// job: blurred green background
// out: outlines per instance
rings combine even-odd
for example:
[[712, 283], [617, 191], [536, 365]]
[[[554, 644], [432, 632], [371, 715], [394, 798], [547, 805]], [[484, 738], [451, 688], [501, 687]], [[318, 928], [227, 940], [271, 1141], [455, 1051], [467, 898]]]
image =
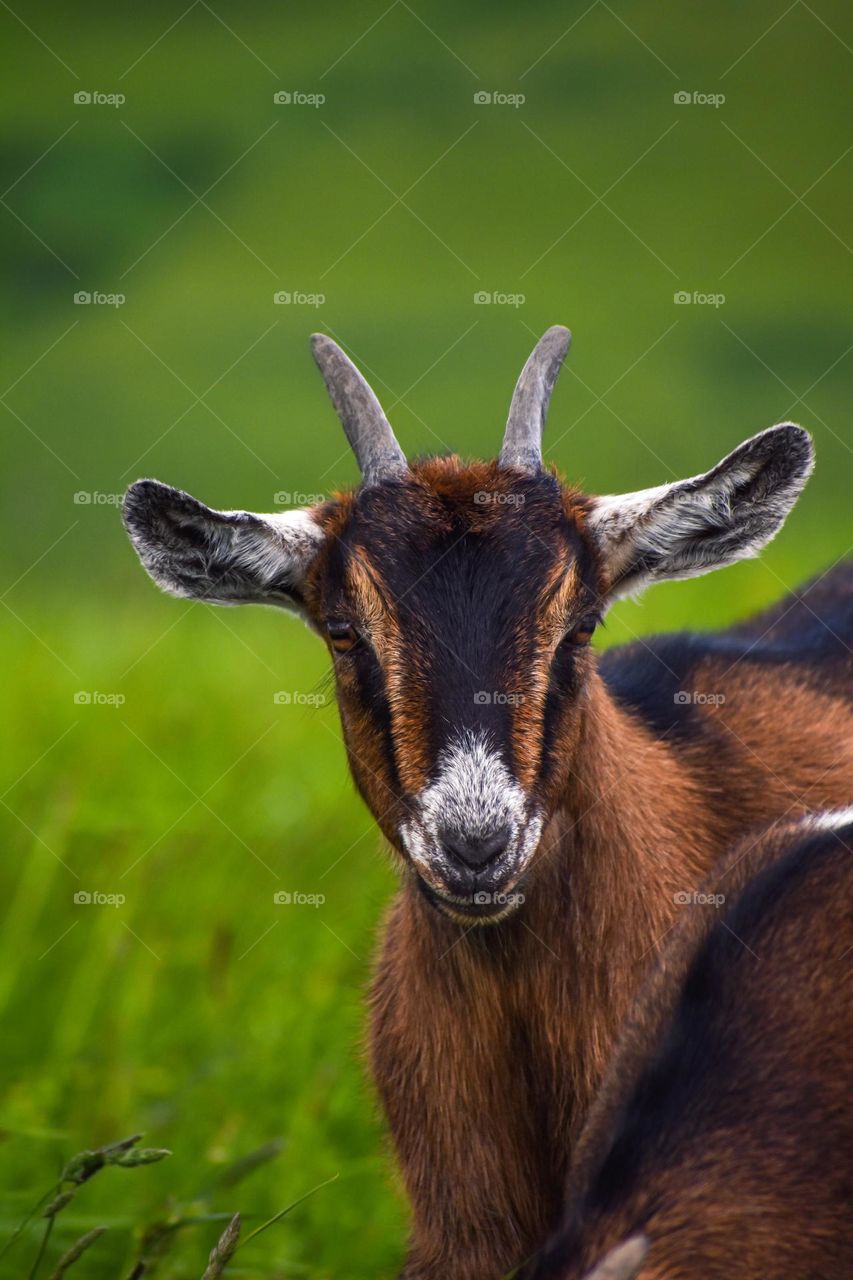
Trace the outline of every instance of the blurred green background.
[[[218, 611], [163, 598], [141, 572], [121, 529], [116, 502], [130, 479], [153, 474], [220, 506], [273, 510], [354, 480], [357, 473], [306, 346], [315, 328], [334, 334], [369, 372], [408, 452], [495, 453], [512, 385], [535, 339], [551, 322], [569, 323], [576, 340], [552, 404], [547, 455], [592, 492], [643, 487], [703, 470], [746, 436], [786, 417], [805, 423], [817, 439], [818, 470], [788, 526], [762, 560], [618, 606], [606, 643], [665, 627], [717, 625], [773, 599], [850, 548], [851, 251], [849, 229], [853, 15], [842, 2], [681, 5], [395, 3], [66, 5], [35, 1], [0, 9], [4, 248], [3, 428], [2, 833], [0, 1224], [6, 1237], [72, 1152], [141, 1130], [175, 1155], [147, 1169], [101, 1173], [59, 1218], [47, 1259], [97, 1222], [111, 1227], [78, 1270], [94, 1280], [130, 1275], [142, 1227], [177, 1212], [244, 1212], [252, 1226], [335, 1173], [340, 1177], [237, 1256], [229, 1275], [337, 1277], [391, 1275], [404, 1243], [405, 1214], [360, 1056], [361, 1000], [393, 872], [348, 779], [321, 649], [300, 625], [272, 611]], [[213, 1220], [179, 1230], [156, 1275], [198, 1277], [219, 1226]], [[222, 1171], [273, 1138], [282, 1151], [234, 1187]], [[38, 1233], [29, 1232], [0, 1263], [0, 1275], [26, 1276]], [[322, 906], [274, 904], [280, 891], [324, 895]], [[124, 895], [121, 905], [76, 904], [79, 892]], [[74, 302], [77, 294], [124, 295], [122, 304]]]

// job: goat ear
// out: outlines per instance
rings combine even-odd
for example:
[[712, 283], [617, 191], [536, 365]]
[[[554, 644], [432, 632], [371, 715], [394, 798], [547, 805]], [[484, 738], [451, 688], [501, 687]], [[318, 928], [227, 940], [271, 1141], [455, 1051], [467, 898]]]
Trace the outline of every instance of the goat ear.
[[302, 588], [305, 574], [325, 538], [308, 508], [278, 514], [260, 515], [243, 511], [216, 511], [187, 494], [151, 479], [134, 482], [125, 495], [122, 513], [125, 527], [145, 569], [160, 587], [176, 596], [223, 604], [266, 603], [300, 611], [303, 603]]
[[708, 472], [686, 480], [638, 492], [594, 499], [585, 525], [602, 560], [608, 599], [635, 593], [655, 581], [696, 576], [757, 554], [778, 532], [813, 470], [814, 454], [810, 435], [799, 426], [783, 423], [748, 439]]

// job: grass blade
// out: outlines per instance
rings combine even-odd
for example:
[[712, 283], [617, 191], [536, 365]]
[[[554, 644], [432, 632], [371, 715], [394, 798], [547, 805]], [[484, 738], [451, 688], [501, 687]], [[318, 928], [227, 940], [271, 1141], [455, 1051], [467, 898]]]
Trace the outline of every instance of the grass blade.
[[58, 1194], [59, 1187], [58, 1186], [44, 1194], [31, 1211], [18, 1226], [9, 1239], [0, 1251], [0, 1258], [1, 1260], [30, 1223], [45, 1203]]
[[241, 1226], [240, 1214], [236, 1213], [232, 1218], [210, 1254], [208, 1265], [201, 1280], [216, 1280], [223, 1275], [224, 1269], [236, 1250]]
[[299, 1205], [312, 1196], [321, 1189], [339, 1179], [339, 1173], [319, 1184], [301, 1196], [251, 1232], [239, 1245], [241, 1249], [267, 1229], [283, 1218]]
[[107, 1229], [104, 1225], [91, 1230], [75, 1242], [58, 1261], [56, 1267], [48, 1280], [61, 1280], [67, 1271]]
[[46, 1219], [46, 1226], [44, 1230], [38, 1251], [29, 1274], [28, 1280], [35, 1280], [42, 1261], [54, 1226], [55, 1218], [52, 1216]]

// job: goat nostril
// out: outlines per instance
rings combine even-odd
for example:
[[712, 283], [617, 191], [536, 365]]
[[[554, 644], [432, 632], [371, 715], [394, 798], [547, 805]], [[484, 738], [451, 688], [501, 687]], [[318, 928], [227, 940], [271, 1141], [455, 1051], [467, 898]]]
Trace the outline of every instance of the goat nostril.
[[447, 831], [441, 832], [441, 841], [444, 848], [452, 857], [474, 870], [480, 869], [501, 855], [508, 845], [511, 833], [510, 828], [506, 826], [489, 835], [473, 837]]

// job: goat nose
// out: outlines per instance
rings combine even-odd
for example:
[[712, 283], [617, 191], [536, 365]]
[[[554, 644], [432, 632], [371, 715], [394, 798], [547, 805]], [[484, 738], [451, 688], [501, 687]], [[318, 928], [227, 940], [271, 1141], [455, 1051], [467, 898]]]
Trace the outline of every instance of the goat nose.
[[446, 852], [472, 870], [479, 870], [500, 856], [508, 845], [511, 833], [509, 826], [504, 826], [490, 835], [484, 836], [467, 836], [446, 830], [441, 833], [441, 842]]

